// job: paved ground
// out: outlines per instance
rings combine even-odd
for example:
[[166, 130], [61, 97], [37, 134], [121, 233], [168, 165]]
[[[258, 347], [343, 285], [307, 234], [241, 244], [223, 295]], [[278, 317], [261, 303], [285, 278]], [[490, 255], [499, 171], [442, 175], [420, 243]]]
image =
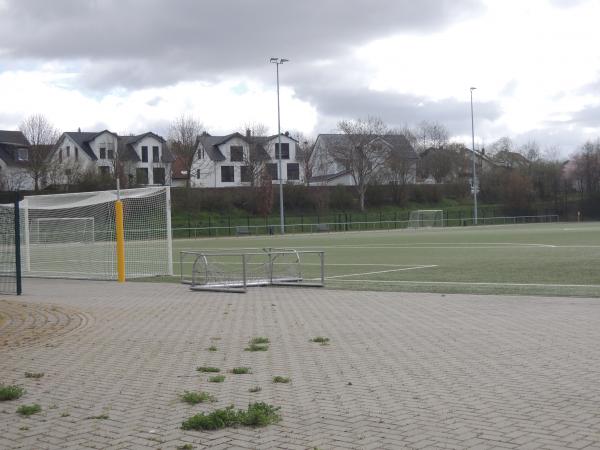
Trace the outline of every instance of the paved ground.
[[[585, 299], [473, 296], [262, 288], [242, 294], [192, 293], [180, 285], [162, 284], [26, 280], [27, 296], [0, 299], [0, 313], [6, 319], [0, 327], [0, 383], [18, 383], [28, 390], [20, 400], [0, 403], [0, 448], [176, 448], [190, 442], [195, 448], [280, 448], [284, 449], [385, 448], [600, 448], [600, 301]], [[241, 428], [207, 432], [181, 431], [181, 422], [197, 412], [233, 404], [242, 408], [252, 401], [265, 401], [281, 407], [282, 422], [263, 429]], [[228, 375], [223, 384], [208, 383], [206, 376], [194, 371], [197, 365], [213, 365], [225, 370], [238, 366], [252, 367], [251, 375]], [[205, 390], [218, 397], [218, 403], [190, 406], [177, 399], [184, 390]], [[251, 336], [268, 336], [272, 342], [269, 351], [250, 353], [243, 350]], [[24, 419], [14, 412], [20, 404], [40, 403], [43, 412]], [[317, 335], [329, 336], [332, 344], [323, 347], [308, 340]], [[271, 383], [273, 375], [291, 376], [291, 385]], [[25, 372], [45, 372], [39, 380], [23, 377]], [[257, 384], [263, 391], [253, 394], [247, 390]], [[106, 413], [107, 419], [89, 419]], [[206, 350], [216, 344], [218, 352]]]

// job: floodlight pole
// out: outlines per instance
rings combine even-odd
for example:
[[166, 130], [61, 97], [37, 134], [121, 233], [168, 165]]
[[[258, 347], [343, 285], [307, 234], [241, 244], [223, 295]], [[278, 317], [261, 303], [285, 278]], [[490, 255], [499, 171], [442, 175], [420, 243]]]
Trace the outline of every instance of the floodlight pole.
[[277, 103], [278, 125], [278, 151], [279, 155], [278, 159], [279, 185], [279, 195], [280, 217], [280, 228], [281, 234], [285, 234], [285, 226], [284, 222], [285, 218], [284, 213], [283, 190], [282, 154], [281, 141], [280, 116], [280, 106], [279, 83], [279, 65], [289, 60], [282, 58], [271, 58], [270, 63], [276, 64], [277, 88]]
[[478, 187], [476, 171], [476, 160], [474, 138], [474, 126], [473, 103], [473, 92], [477, 87], [471, 87], [470, 90], [471, 115], [472, 129], [472, 153], [473, 175], [472, 181], [474, 204], [474, 212], [473, 214], [474, 224], [477, 225], [478, 221], [477, 191]]

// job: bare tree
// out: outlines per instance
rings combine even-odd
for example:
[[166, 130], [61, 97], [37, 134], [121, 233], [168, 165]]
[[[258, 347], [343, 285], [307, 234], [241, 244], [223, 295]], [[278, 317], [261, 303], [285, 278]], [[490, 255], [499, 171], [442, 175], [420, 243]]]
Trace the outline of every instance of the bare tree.
[[413, 133], [417, 142], [416, 146], [420, 154], [431, 147], [436, 149], [444, 147], [448, 143], [449, 137], [449, 131], [442, 123], [437, 122], [421, 121]]
[[34, 191], [39, 191], [41, 182], [47, 177], [52, 162], [49, 156], [60, 135], [60, 133], [43, 114], [34, 114], [24, 119], [21, 123], [19, 127], [29, 142], [30, 146], [26, 168], [29, 175], [34, 183]]
[[245, 138], [248, 144], [249, 148], [248, 152], [244, 152], [243, 157], [244, 164], [247, 168], [251, 186], [254, 186], [261, 183], [263, 178], [263, 173], [265, 165], [264, 146], [266, 140], [265, 138], [269, 129], [264, 123], [248, 122], [243, 125], [243, 129], [245, 130]]
[[377, 180], [381, 170], [386, 162], [387, 147], [381, 138], [388, 130], [381, 118], [371, 117], [363, 119], [339, 121], [338, 126], [339, 130], [346, 136], [345, 143], [332, 148], [330, 154], [333, 159], [344, 166], [349, 170], [353, 179], [355, 188], [358, 193], [361, 211], [365, 209], [365, 196], [368, 186]]
[[169, 131], [169, 139], [171, 147], [175, 154], [176, 158], [180, 159], [182, 167], [186, 172], [186, 187], [189, 188], [192, 171], [192, 168], [198, 159], [197, 151], [198, 143], [198, 138], [204, 129], [203, 124], [195, 118], [186, 114], [182, 114], [171, 123]]
[[298, 142], [297, 147], [297, 160], [299, 161], [304, 178], [305, 185], [308, 186], [312, 177], [314, 168], [315, 162], [312, 156], [315, 150], [315, 138], [307, 136], [300, 132], [296, 132], [296, 138]]

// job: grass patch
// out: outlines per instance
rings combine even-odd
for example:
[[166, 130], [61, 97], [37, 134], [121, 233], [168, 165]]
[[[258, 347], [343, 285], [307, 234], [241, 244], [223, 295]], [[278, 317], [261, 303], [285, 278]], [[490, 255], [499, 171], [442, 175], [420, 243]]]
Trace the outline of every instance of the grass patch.
[[69, 417], [70, 415], [71, 414], [67, 412], [63, 412], [61, 415], [61, 417]]
[[31, 405], [22, 405], [18, 408], [17, 409], [17, 413], [18, 413], [24, 416], [28, 416], [41, 412], [42, 408], [39, 404], [33, 404]]
[[249, 390], [250, 393], [257, 393], [261, 391], [263, 389], [259, 386], [253, 386], [255, 387], [251, 387]]
[[219, 349], [217, 347], [213, 345], [213, 346], [208, 347], [208, 349], [206, 350], [213, 352], [215, 352]]
[[25, 378], [29, 378], [38, 379], [42, 378], [45, 374], [43, 373], [25, 372]]
[[317, 336], [310, 340], [311, 342], [318, 343], [322, 345], [328, 345], [328, 344], [330, 340], [329, 338], [321, 336]]
[[223, 409], [218, 409], [208, 414], [202, 413], [196, 415], [183, 422], [181, 428], [185, 430], [214, 430], [229, 427], [233, 427], [241, 425], [248, 426], [260, 427], [275, 423], [282, 420], [278, 413], [279, 408], [274, 407], [265, 403], [259, 402], [250, 404], [246, 410], [234, 410], [233, 406]]
[[19, 429], [19, 430], [24, 431], [25, 431], [29, 430], [29, 427], [27, 426], [21, 426]]
[[217, 375], [215, 376], [209, 377], [208, 381], [210, 382], [217, 383], [221, 383], [225, 380], [225, 376], [223, 375]]
[[216, 373], [220, 372], [220, 368], [213, 367], [207, 366], [199, 366], [201, 367], [197, 367], [196, 370], [203, 373]]
[[273, 383], [288, 383], [291, 381], [289, 377], [275, 376], [273, 379]]
[[88, 420], [105, 420], [109, 419], [109, 415], [106, 414], [102, 414], [97, 416], [91, 416], [85, 418]]
[[231, 373], [239, 375], [240, 374], [247, 374], [251, 373], [251, 371], [249, 367], [236, 367], [231, 370]]
[[270, 342], [269, 338], [265, 337], [254, 337], [256, 338], [252, 338], [249, 342], [249, 344], [269, 344]]
[[210, 402], [214, 402], [216, 401], [215, 397], [205, 392], [193, 392], [185, 391], [180, 397], [182, 401], [192, 405], [200, 403]]
[[243, 350], [248, 351], [254, 352], [261, 351], [267, 351], [269, 348], [269, 346], [265, 344], [259, 344], [251, 343]]
[[17, 399], [21, 397], [25, 393], [25, 389], [15, 385], [3, 386], [5, 385], [0, 385], [0, 401], [5, 401]]
[[176, 449], [179, 450], [192, 450], [195, 448], [190, 444], [183, 444], [185, 445], [177, 446]]

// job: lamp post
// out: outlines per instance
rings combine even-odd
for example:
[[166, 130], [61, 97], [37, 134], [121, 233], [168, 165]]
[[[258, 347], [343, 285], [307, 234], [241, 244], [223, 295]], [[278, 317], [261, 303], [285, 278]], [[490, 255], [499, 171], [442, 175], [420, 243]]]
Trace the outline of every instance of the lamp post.
[[279, 65], [289, 61], [288, 59], [280, 58], [270, 58], [270, 63], [276, 64], [277, 86], [277, 102], [278, 124], [278, 166], [279, 190], [280, 222], [280, 226], [281, 234], [285, 234], [284, 215], [283, 190], [282, 180], [283, 176], [282, 167], [282, 155], [281, 140], [280, 117], [280, 109], [279, 86]]
[[471, 114], [472, 130], [472, 154], [473, 172], [472, 185], [473, 189], [474, 207], [474, 214], [473, 216], [474, 220], [474, 224], [477, 225], [478, 221], [478, 214], [477, 197], [478, 185], [476, 171], [476, 160], [474, 138], [474, 127], [473, 104], [473, 92], [477, 87], [471, 87], [470, 90]]

